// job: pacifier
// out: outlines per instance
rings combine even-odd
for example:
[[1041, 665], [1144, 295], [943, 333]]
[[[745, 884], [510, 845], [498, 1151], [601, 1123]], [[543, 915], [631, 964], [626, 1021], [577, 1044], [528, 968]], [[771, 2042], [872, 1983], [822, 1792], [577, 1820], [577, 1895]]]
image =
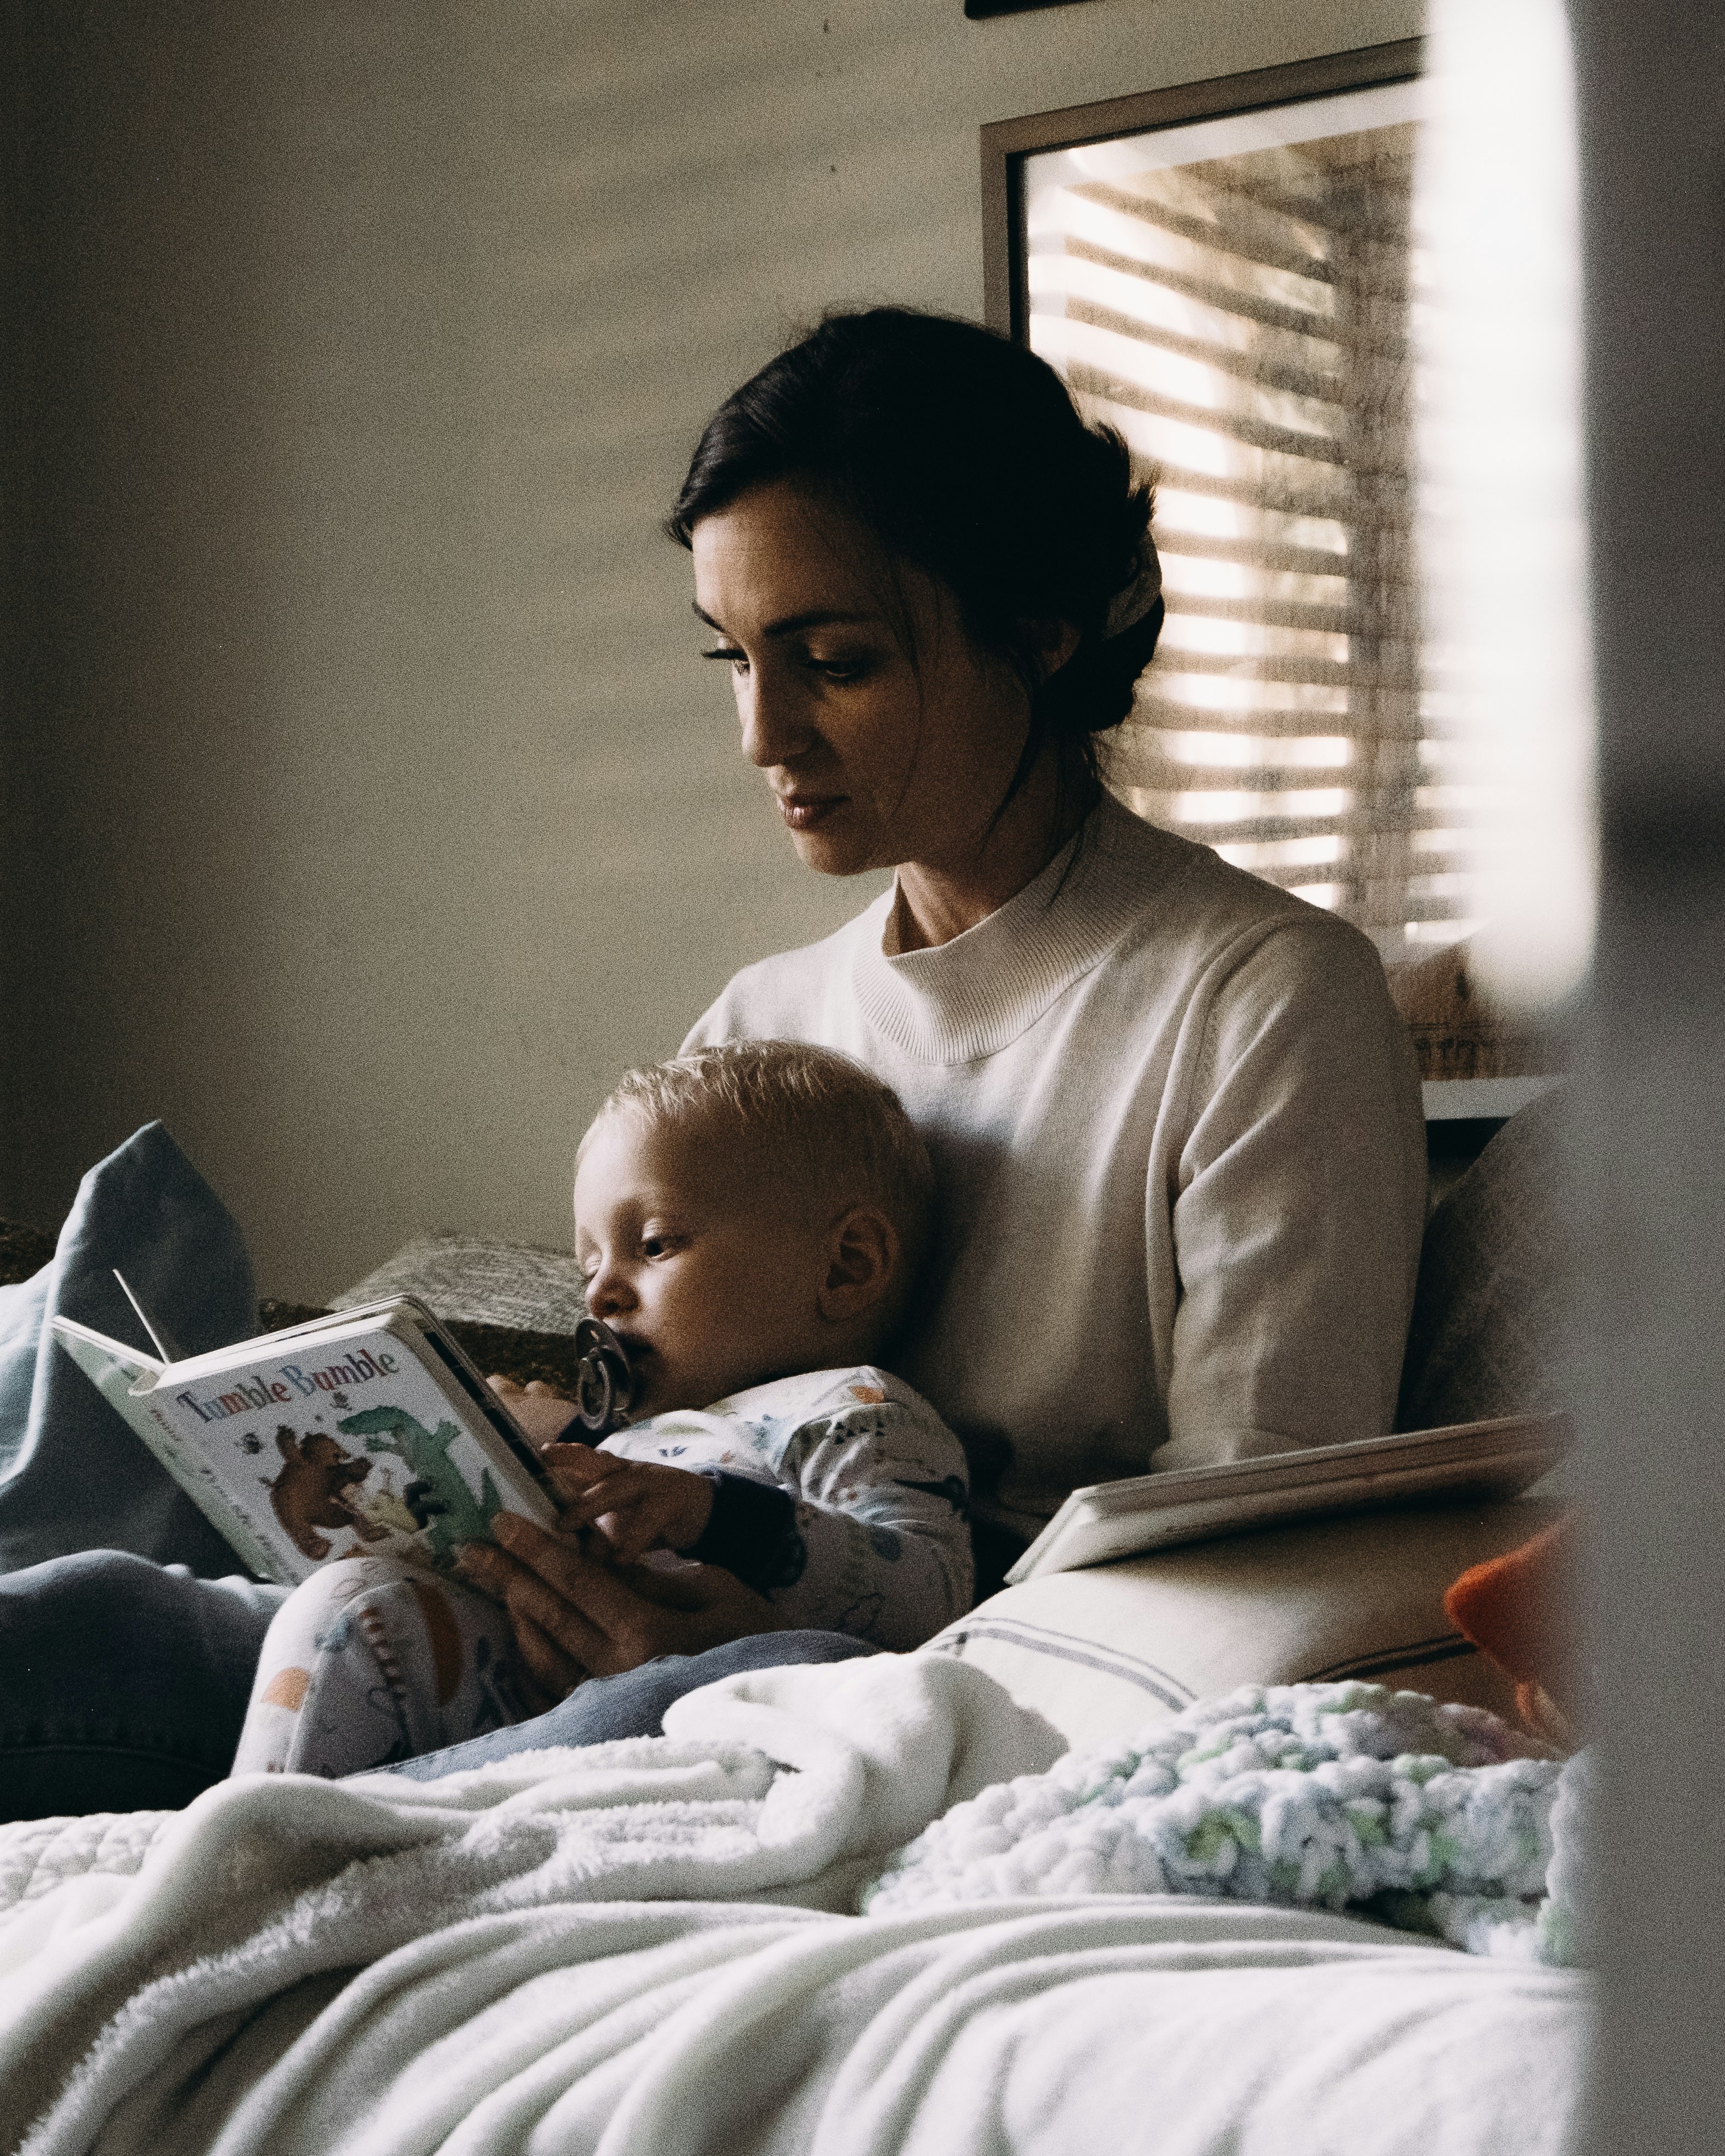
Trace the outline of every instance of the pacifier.
[[625, 1424], [635, 1390], [635, 1380], [622, 1342], [605, 1323], [588, 1317], [580, 1321], [574, 1337], [579, 1362], [576, 1374], [576, 1419], [592, 1440], [602, 1438]]

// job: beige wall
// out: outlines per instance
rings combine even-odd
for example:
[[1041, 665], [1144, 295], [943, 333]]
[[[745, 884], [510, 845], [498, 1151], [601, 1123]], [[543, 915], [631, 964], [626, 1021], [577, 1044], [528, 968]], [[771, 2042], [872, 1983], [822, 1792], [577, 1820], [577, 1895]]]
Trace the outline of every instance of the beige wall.
[[31, 10], [36, 124], [28, 192], [39, 335], [22, 702], [6, 778], [33, 812], [7, 832], [9, 917], [9, 1122], [0, 1209], [53, 1224], [86, 1162], [160, 1113], [241, 1217], [269, 1291], [321, 1297], [419, 1228], [449, 1224], [560, 1241], [572, 1142], [619, 1068], [666, 1052], [737, 963], [836, 927], [865, 894], [803, 875], [736, 752], [726, 684], [695, 664], [685, 557], [656, 531], [702, 418], [721, 396], [824, 304], [891, 298], [980, 314], [979, 122], [1411, 34], [1412, 0], [1115, 0], [973, 25], [955, 0], [566, 0], [566, 4], [122, 5]]

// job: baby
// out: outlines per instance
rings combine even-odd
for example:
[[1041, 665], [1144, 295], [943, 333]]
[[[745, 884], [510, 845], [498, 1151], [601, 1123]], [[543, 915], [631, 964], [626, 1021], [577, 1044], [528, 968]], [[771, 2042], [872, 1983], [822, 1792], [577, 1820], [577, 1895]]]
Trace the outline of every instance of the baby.
[[[874, 1363], [897, 1330], [927, 1250], [933, 1199], [927, 1154], [894, 1094], [843, 1055], [796, 1043], [759, 1042], [720, 1046], [629, 1075], [603, 1106], [577, 1154], [575, 1235], [590, 1308], [624, 1342], [634, 1378], [631, 1424], [597, 1448], [547, 1441], [547, 1465], [567, 1503], [558, 1532], [583, 1532], [619, 1562], [693, 1560], [724, 1568], [768, 1599], [786, 1627], [841, 1630], [895, 1650], [916, 1646], [969, 1606], [973, 1584], [965, 1458], [957, 1440], [917, 1394]], [[357, 1557], [326, 1565], [290, 1596], [269, 1630], [234, 1769], [343, 1775], [416, 1756], [527, 1717], [509, 1622], [497, 1604], [465, 1586], [386, 1558]], [[568, 1402], [494, 1380], [530, 1435], [550, 1441], [571, 1419]]]

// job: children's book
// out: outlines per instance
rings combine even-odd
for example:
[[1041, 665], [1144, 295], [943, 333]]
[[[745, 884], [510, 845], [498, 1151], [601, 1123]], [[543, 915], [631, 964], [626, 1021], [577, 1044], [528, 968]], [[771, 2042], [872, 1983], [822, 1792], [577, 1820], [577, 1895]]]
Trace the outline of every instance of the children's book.
[[1122, 1479], [1076, 1489], [1004, 1577], [1013, 1585], [1049, 1573], [1067, 1571], [1300, 1519], [1361, 1511], [1434, 1498], [1498, 1497], [1520, 1494], [1558, 1462], [1574, 1441], [1569, 1423], [1560, 1414], [1502, 1419], [1304, 1449], [1232, 1463]]
[[486, 1537], [494, 1514], [506, 1508], [549, 1527], [557, 1512], [531, 1444], [434, 1313], [411, 1297], [353, 1308], [193, 1358], [153, 1358], [64, 1317], [53, 1321], [60, 1343], [258, 1577], [294, 1584], [336, 1558], [377, 1553], [445, 1571], [462, 1543]]

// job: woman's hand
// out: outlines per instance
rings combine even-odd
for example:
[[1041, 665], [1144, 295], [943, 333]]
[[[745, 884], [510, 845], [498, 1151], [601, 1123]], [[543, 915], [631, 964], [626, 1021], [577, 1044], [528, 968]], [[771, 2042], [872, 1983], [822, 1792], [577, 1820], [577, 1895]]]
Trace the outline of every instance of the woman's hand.
[[545, 1446], [540, 1455], [561, 1501], [560, 1531], [592, 1525], [604, 1538], [618, 1562], [631, 1562], [652, 1549], [684, 1550], [698, 1543], [711, 1516], [715, 1486], [707, 1476], [660, 1463], [624, 1459], [578, 1442]]
[[534, 1683], [553, 1701], [562, 1699], [585, 1675], [616, 1675], [668, 1653], [692, 1655], [731, 1640], [784, 1628], [774, 1606], [720, 1567], [693, 1564], [670, 1573], [633, 1565], [611, 1566], [587, 1554], [574, 1535], [547, 1532], [518, 1516], [502, 1511], [492, 1520], [493, 1543], [467, 1543], [459, 1557], [463, 1576], [508, 1610], [522, 1662]]

